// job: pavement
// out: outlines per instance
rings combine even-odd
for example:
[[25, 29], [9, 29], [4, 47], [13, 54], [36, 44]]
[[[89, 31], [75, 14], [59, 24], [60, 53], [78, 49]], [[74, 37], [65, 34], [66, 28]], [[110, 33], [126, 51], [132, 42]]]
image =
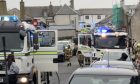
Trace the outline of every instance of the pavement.
[[[78, 68], [80, 67], [78, 63], [76, 55], [75, 57], [74, 55], [71, 59], [71, 66], [69, 67], [67, 67], [67, 62], [63, 62], [58, 64], [58, 77], [59, 75], [60, 84], [66, 84], [68, 80], [68, 79], [72, 73], [74, 71]], [[50, 77], [50, 84], [59, 84], [57, 75], [55, 72], [54, 74], [53, 72], [52, 77]]]

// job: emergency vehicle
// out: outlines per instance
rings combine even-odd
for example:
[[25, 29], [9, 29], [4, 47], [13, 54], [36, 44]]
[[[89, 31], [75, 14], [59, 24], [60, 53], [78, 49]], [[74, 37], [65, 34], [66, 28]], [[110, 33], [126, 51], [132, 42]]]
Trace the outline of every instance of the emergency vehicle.
[[98, 28], [92, 32], [92, 31], [89, 33], [79, 33], [78, 36], [78, 50], [82, 51], [82, 53], [83, 53], [85, 57], [87, 57], [91, 58], [90, 61], [94, 61], [91, 59], [95, 58], [99, 58], [101, 60], [116, 60], [120, 58], [122, 53], [126, 53], [128, 56], [127, 60], [131, 60], [131, 57], [129, 57], [128, 46], [128, 34], [126, 32], [120, 31], [116, 31], [108, 27], [104, 26]]
[[106, 60], [110, 59], [111, 60], [116, 60], [120, 58], [122, 54], [122, 53], [126, 53], [128, 56], [127, 60], [129, 60], [130, 62], [131, 58], [129, 55], [128, 47], [129, 43], [128, 38], [129, 40], [128, 36], [128, 33], [123, 31], [117, 31], [105, 26], [101, 27], [100, 27], [95, 31], [93, 37], [94, 35], [93, 39], [94, 37], [94, 47], [96, 50], [95, 56], [101, 56], [101, 59]]
[[[20, 70], [19, 74], [17, 74], [18, 79], [17, 84], [33, 84], [31, 83], [38, 84], [44, 84], [48, 82], [49, 81], [48, 77], [48, 72], [57, 72], [58, 70], [58, 63], [56, 63], [57, 56], [57, 31], [55, 30], [36, 30], [36, 29], [33, 25], [25, 23], [26, 22], [21, 23], [19, 19], [15, 16], [0, 16], [0, 52], [0, 83], [5, 83], [7, 82], [6, 78], [7, 72], [6, 74], [7, 69], [5, 63], [7, 55], [8, 54], [12, 52], [13, 54], [14, 52], [15, 58], [16, 64], [17, 64]], [[15, 19], [14, 21], [10, 21], [10, 19]], [[5, 49], [5, 55], [3, 53]], [[2, 39], [3, 37], [4, 39], [4, 40]], [[5, 44], [5, 46], [2, 45]], [[4, 56], [6, 55], [6, 57]], [[48, 80], [46, 80], [47, 78]]]

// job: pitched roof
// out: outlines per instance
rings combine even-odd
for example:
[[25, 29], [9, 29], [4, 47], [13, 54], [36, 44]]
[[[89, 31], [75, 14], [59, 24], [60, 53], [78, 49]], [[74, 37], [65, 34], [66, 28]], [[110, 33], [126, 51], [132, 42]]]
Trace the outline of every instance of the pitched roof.
[[20, 17], [20, 10], [16, 8], [14, 8], [8, 11], [9, 16], [10, 15], [15, 15], [19, 17]]
[[111, 15], [112, 13], [112, 9], [110, 8], [97, 8], [95, 9], [79, 9], [80, 16], [81, 15], [98, 15], [96, 14], [105, 15]]
[[[25, 13], [33, 17], [42, 17], [43, 16], [43, 12], [46, 11], [46, 13], [49, 9], [49, 6], [35, 6], [27, 7], [26, 5], [25, 9]], [[61, 6], [53, 6], [53, 11], [55, 15], [57, 11], [60, 10]]]
[[65, 4], [56, 14], [59, 15], [77, 15], [78, 13], [74, 10]]
[[[9, 16], [10, 15], [15, 15], [19, 17], [20, 17], [20, 10], [16, 8], [14, 8], [8, 11]], [[27, 16], [29, 15], [25, 13], [25, 18], [32, 18], [29, 16]]]

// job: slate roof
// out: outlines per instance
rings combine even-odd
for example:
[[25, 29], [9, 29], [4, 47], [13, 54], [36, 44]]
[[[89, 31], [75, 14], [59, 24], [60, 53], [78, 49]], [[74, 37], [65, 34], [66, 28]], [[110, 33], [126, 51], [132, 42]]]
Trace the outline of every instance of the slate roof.
[[[46, 11], [46, 13], [49, 9], [49, 6], [35, 6], [27, 7], [26, 5], [25, 9], [25, 13], [29, 15], [29, 16], [36, 17], [42, 17], [43, 16], [43, 12]], [[61, 6], [53, 6], [53, 13], [56, 14], [56, 12], [60, 10]]]
[[80, 9], [77, 11], [81, 14], [79, 15], [111, 15], [112, 13], [112, 9], [110, 8], [97, 8], [95, 9]]
[[10, 15], [15, 15], [19, 17], [20, 17], [20, 13], [19, 9], [15, 8], [14, 8], [8, 11], [9, 16]]
[[[15, 15], [19, 17], [20, 19], [20, 10], [16, 8], [14, 8], [8, 11], [9, 16], [10, 15]], [[25, 18], [32, 18], [29, 16], [27, 16], [29, 15], [25, 13]]]
[[56, 14], [59, 15], [74, 15], [78, 14], [75, 10], [65, 4]]

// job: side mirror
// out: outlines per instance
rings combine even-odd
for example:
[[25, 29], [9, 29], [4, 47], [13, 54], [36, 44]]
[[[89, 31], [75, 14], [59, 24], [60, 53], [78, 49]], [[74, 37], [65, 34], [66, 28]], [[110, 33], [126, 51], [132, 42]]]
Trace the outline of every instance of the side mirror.
[[33, 46], [35, 50], [38, 50], [39, 49], [39, 45], [34, 44], [34, 46]]
[[20, 39], [23, 40], [24, 40], [24, 38], [26, 35], [26, 31], [22, 30], [20, 30], [19, 33], [20, 35]]

